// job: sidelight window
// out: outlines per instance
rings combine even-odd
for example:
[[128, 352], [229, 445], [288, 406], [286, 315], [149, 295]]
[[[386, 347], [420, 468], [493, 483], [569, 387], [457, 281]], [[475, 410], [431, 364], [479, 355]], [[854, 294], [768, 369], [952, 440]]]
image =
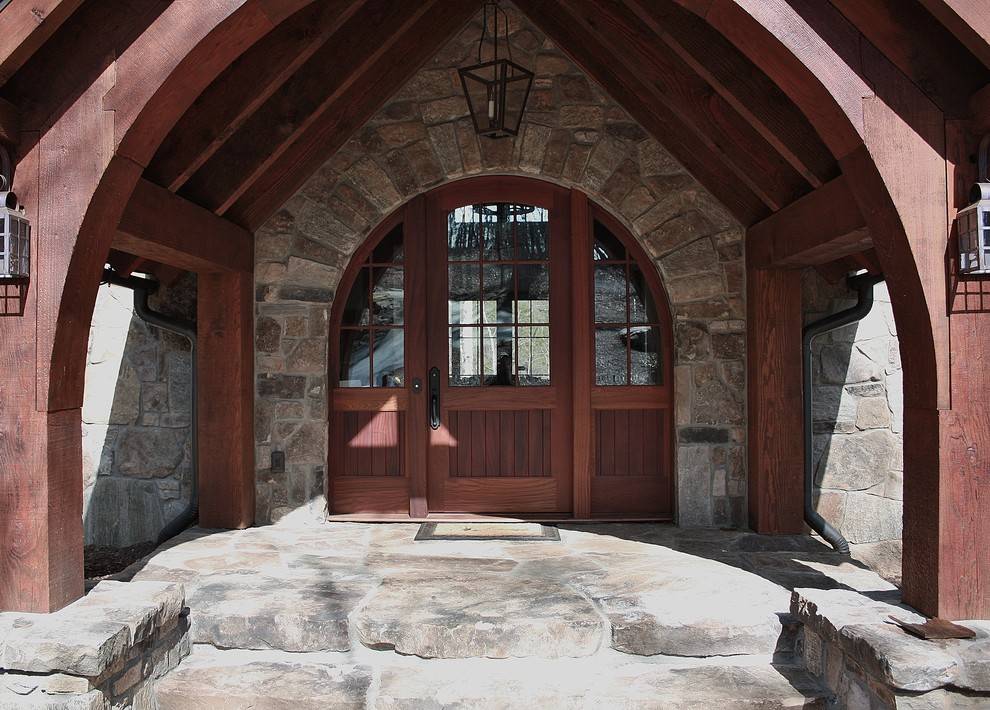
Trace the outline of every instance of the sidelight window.
[[340, 387], [402, 387], [404, 383], [404, 305], [403, 231], [401, 223], [379, 243], [359, 270], [346, 301], [340, 334]]
[[594, 226], [593, 260], [594, 264], [595, 380], [598, 386], [629, 385], [663, 385], [661, 350], [661, 320], [651, 288], [639, 265], [618, 237], [596, 219]]

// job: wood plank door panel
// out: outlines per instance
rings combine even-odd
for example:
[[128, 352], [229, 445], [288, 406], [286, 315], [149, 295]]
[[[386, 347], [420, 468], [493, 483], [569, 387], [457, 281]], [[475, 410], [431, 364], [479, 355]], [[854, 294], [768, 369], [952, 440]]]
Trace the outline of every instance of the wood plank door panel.
[[[573, 451], [570, 418], [571, 383], [569, 283], [569, 191], [535, 180], [502, 177], [481, 179], [453, 185], [430, 194], [427, 211], [429, 366], [439, 368], [440, 427], [429, 434], [429, 510], [441, 512], [565, 514], [571, 512]], [[535, 208], [529, 212], [508, 205], [522, 205]]]

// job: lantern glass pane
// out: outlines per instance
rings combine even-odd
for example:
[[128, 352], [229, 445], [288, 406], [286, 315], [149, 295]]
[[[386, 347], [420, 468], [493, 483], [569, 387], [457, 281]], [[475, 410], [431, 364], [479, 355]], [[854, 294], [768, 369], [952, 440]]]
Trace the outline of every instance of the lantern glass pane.
[[497, 98], [495, 94], [494, 65], [482, 65], [461, 72], [463, 86], [472, 116], [478, 131], [483, 133], [492, 130], [497, 130]]
[[518, 133], [528, 92], [531, 79], [529, 76], [519, 74], [510, 64], [507, 70], [507, 79], [505, 85], [505, 109], [504, 128], [514, 134]]

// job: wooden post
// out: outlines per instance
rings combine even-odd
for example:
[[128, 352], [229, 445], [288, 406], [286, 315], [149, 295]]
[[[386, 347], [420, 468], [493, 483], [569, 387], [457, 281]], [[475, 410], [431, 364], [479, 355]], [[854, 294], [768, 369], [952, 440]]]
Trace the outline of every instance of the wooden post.
[[771, 534], [797, 534], [803, 532], [803, 486], [802, 373], [801, 346], [802, 337], [801, 276], [797, 270], [763, 270], [747, 267], [748, 353], [748, 379], [749, 517], [750, 527], [757, 532]]
[[592, 325], [594, 321], [591, 287], [592, 279], [590, 260], [591, 248], [589, 203], [587, 197], [581, 190], [571, 190], [572, 286], [572, 299], [573, 445], [574, 455], [573, 502], [573, 514], [575, 518], [582, 519], [591, 518], [592, 469], [594, 464], [593, 438], [593, 418], [591, 400], [591, 374], [595, 370], [589, 343], [593, 342]]
[[198, 377], [199, 463], [200, 523], [202, 527], [243, 528], [253, 524], [255, 509], [253, 410], [254, 401], [253, 364], [253, 276], [249, 273], [213, 273], [199, 274], [197, 294], [198, 328], [197, 357]]

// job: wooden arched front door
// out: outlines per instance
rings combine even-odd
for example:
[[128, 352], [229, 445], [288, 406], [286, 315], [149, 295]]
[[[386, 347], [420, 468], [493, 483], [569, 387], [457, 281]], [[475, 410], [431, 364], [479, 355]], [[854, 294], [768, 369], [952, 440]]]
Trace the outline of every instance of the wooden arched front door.
[[622, 227], [581, 193], [530, 178], [494, 177], [459, 181], [414, 199], [385, 222], [355, 256], [342, 281], [331, 317], [330, 504], [332, 513], [412, 514], [447, 513], [523, 514], [550, 517], [672, 517], [671, 317], [655, 270]]

